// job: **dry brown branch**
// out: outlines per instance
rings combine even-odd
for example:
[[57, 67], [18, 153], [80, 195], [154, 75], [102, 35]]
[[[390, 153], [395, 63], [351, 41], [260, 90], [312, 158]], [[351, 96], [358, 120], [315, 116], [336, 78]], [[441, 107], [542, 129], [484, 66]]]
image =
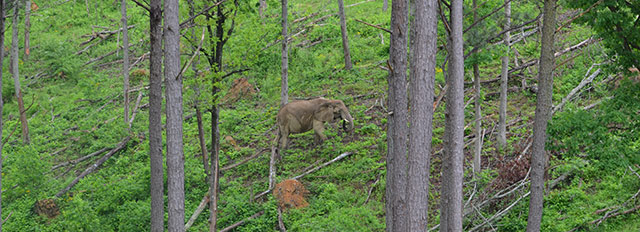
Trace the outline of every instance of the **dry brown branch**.
[[234, 168], [246, 163], [251, 160], [256, 158], [263, 154], [266, 151], [268, 151], [268, 149], [264, 149], [260, 151], [238, 162], [233, 164], [231, 164], [221, 168], [220, 170], [221, 172], [226, 171], [230, 169]]
[[[292, 179], [296, 180], [316, 171], [333, 163], [344, 158], [354, 153], [352, 152], [345, 152], [333, 159], [314, 168], [299, 175], [288, 179]], [[269, 189], [257, 195], [252, 199], [256, 200], [272, 191], [272, 188], [269, 188]]]
[[380, 175], [379, 175], [374, 183], [372, 183], [370, 188], [369, 188], [367, 196], [365, 202], [364, 201], [363, 205], [367, 204], [369, 200], [373, 190], [376, 185], [379, 181], [380, 179]]
[[[574, 89], [570, 91], [570, 93], [561, 100], [561, 103], [553, 107], [552, 114], [562, 109], [567, 102], [579, 91], [585, 86], [593, 81], [596, 76], [601, 72], [601, 69], [597, 69], [597, 70], [587, 77], [582, 80]], [[590, 68], [589, 71], [591, 70]]]
[[282, 209], [279, 205], [277, 209], [278, 217], [278, 225], [280, 229], [281, 232], [286, 232], [287, 230], [284, 224], [282, 214]]
[[201, 201], [199, 205], [194, 212], [188, 221], [185, 225], [185, 231], [189, 231], [188, 230], [193, 224], [198, 217], [202, 212], [208, 205], [207, 203], [209, 202], [209, 197], [208, 195], [209, 191], [207, 191], [207, 192]]
[[69, 147], [68, 146], [66, 147], [62, 148], [48, 155], [50, 156], [54, 156], [62, 152], [66, 151]]
[[[86, 46], [86, 47], [79, 51], [74, 54], [79, 55], [85, 52], [90, 48], [96, 45], [105, 40], [111, 36], [123, 30], [123, 28], [120, 28], [116, 30], [106, 31], [94, 32], [94, 33], [81, 36], [82, 37], [90, 37], [90, 39], [86, 41], [81, 43], [80, 46], [85, 46], [83, 45], [90, 44]], [[101, 39], [99, 41], [95, 43], [89, 44], [90, 43], [99, 38]], [[126, 28], [131, 28], [135, 27], [135, 25], [131, 25]]]
[[366, 22], [359, 19], [355, 19], [355, 21], [359, 22], [372, 27], [382, 30], [390, 34], [391, 34], [393, 33], [389, 30], [385, 28], [379, 27], [381, 26], [371, 24]]
[[603, 2], [603, 0], [599, 0], [599, 1], [595, 3], [588, 8], [584, 11], [574, 17], [566, 22], [562, 25], [556, 29], [555, 33], [557, 33], [564, 27], [571, 23], [576, 19], [583, 16], [583, 15], [587, 13], [591, 10], [596, 6]]
[[[101, 154], [109, 149], [111, 149], [106, 147], [95, 152], [77, 159], [69, 161], [64, 162], [56, 165], [52, 167], [50, 171], [53, 171], [61, 167], [63, 167], [69, 165], [74, 165], [90, 158], [97, 155]], [[65, 149], [66, 151], [66, 147], [62, 149]]]
[[[129, 128], [131, 128], [133, 121], [134, 121], [138, 111], [139, 111], [140, 103], [142, 99], [143, 93], [143, 91], [139, 91], [139, 93], [136, 100], [135, 106], [133, 110], [132, 115], [129, 121]], [[142, 80], [141, 83], [142, 85]], [[129, 103], [124, 103], [127, 104]]]
[[219, 232], [225, 232], [230, 231], [235, 228], [243, 224], [247, 221], [254, 219], [264, 214], [264, 211], [261, 211], [247, 218], [233, 224], [227, 227], [220, 230]]
[[83, 178], [94, 171], [99, 167], [108, 159], [114, 154], [124, 148], [125, 148], [126, 144], [131, 140], [131, 136], [127, 136], [116, 145], [116, 147], [109, 152], [97, 161], [97, 162], [90, 166], [63, 189], [56, 194], [55, 197], [59, 198], [67, 192], [74, 186]]

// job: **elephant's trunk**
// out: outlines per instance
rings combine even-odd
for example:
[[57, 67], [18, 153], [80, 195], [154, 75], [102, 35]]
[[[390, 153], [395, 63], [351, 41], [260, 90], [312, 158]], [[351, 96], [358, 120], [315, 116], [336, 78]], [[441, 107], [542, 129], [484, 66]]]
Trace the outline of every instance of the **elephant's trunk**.
[[343, 129], [348, 132], [351, 133], [354, 131], [354, 121], [350, 114], [347, 112], [348, 113], [343, 113]]

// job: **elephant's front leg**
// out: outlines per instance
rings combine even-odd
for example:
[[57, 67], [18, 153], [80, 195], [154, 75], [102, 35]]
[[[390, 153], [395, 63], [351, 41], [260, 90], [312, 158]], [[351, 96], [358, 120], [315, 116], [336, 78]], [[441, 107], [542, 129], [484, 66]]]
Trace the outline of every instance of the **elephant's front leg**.
[[315, 134], [315, 144], [318, 145], [324, 142], [327, 138], [324, 134], [324, 123], [321, 121], [314, 120], [313, 123], [313, 127]]

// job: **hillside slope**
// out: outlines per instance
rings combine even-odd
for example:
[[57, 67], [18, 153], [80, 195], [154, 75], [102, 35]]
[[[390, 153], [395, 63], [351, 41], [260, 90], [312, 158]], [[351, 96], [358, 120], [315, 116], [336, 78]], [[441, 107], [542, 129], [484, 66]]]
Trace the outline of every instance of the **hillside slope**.
[[[58, 1], [42, 3], [32, 16], [32, 56], [20, 64], [26, 104], [32, 141], [31, 145], [23, 145], [20, 138], [18, 114], [7, 61], [3, 67], [4, 129], [2, 215], [5, 231], [149, 231], [149, 194], [148, 121], [148, 14], [140, 7], [129, 4], [132, 75], [131, 107], [138, 110], [130, 132], [123, 118], [121, 65], [119, 3], [104, 1]], [[382, 1], [346, 0], [353, 71], [344, 70], [337, 5], [333, 2], [306, 0], [290, 3], [290, 30], [293, 37], [290, 43], [289, 86], [291, 100], [320, 96], [344, 101], [356, 121], [354, 134], [340, 133], [337, 126], [329, 125], [326, 133], [329, 138], [323, 145], [314, 146], [312, 132], [292, 136], [291, 145], [277, 167], [277, 179], [281, 181], [298, 175], [347, 152], [353, 154], [299, 179], [309, 192], [306, 197], [309, 207], [284, 212], [284, 223], [290, 231], [384, 231], [384, 209], [387, 99], [386, 86], [389, 33], [358, 21], [389, 28], [389, 11], [382, 12]], [[543, 220], [543, 231], [593, 230], [600, 231], [638, 231], [640, 213], [631, 210], [638, 205], [637, 192], [640, 187], [639, 133], [640, 104], [638, 84], [604, 71], [553, 117], [549, 134], [549, 187]], [[234, 231], [274, 231], [278, 222], [276, 198], [269, 194], [254, 201], [255, 196], [268, 188], [269, 154], [275, 134], [275, 121], [280, 97], [279, 2], [269, 1], [264, 20], [259, 18], [256, 1], [240, 2], [234, 30], [224, 51], [223, 73], [237, 72], [221, 81], [220, 105], [221, 167], [219, 214], [219, 227], [224, 228], [260, 212], [264, 213]], [[513, 45], [519, 55], [514, 56], [509, 105], [508, 148], [500, 152], [495, 144], [494, 128], [497, 121], [499, 59], [501, 48], [496, 39], [490, 41], [480, 56], [467, 59], [481, 60], [484, 122], [483, 172], [474, 180], [471, 173], [471, 146], [467, 147], [467, 163], [465, 167], [465, 199], [477, 209], [466, 207], [465, 231], [492, 219], [479, 230], [521, 231], [526, 225], [526, 202], [528, 153], [535, 103], [536, 66], [535, 59], [540, 55], [535, 23], [521, 29], [522, 39]], [[185, 200], [186, 218], [190, 217], [207, 192], [194, 107], [201, 87], [217, 74], [207, 69], [206, 58], [199, 58], [199, 76], [190, 70], [185, 74], [184, 101]], [[557, 104], [601, 63], [606, 62], [602, 47], [595, 41], [558, 56], [553, 101]], [[440, 173], [445, 98], [435, 110], [429, 226], [438, 224]], [[557, 52], [576, 45], [592, 36], [593, 32], [585, 26], [574, 25], [562, 30], [557, 37]], [[524, 2], [512, 10], [520, 15], [514, 19], [514, 26], [537, 17], [536, 3]], [[467, 85], [465, 145], [474, 141], [471, 124], [473, 120], [472, 87]], [[53, 197], [110, 151], [113, 156], [59, 197]], [[481, 27], [486, 34], [496, 33], [499, 19], [495, 14]], [[444, 32], [440, 29], [438, 67], [444, 67]], [[200, 215], [191, 231], [205, 231], [208, 226], [206, 215]], [[436, 95], [442, 93], [444, 82], [443, 69], [437, 68]], [[479, 14], [489, 14], [502, 1], [486, 1]], [[192, 50], [185, 37], [181, 48], [183, 64], [190, 57]], [[559, 21], [564, 22], [576, 13], [564, 9]], [[181, 9], [182, 18], [189, 14], [186, 2]], [[204, 125], [210, 125], [210, 114], [204, 114]], [[212, 103], [205, 99], [201, 106], [206, 109]], [[113, 150], [129, 136], [122, 149]], [[606, 215], [627, 212], [609, 219]]]

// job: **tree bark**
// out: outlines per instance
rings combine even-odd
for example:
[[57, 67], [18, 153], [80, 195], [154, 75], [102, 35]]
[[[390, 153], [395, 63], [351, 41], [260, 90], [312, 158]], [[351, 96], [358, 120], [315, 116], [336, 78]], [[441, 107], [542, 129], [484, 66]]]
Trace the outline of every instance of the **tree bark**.
[[286, 0], [281, 0], [282, 8], [282, 35], [283, 39], [282, 40], [281, 63], [281, 96], [280, 107], [284, 106], [288, 101], [288, 43], [287, 45], [288, 37], [288, 31], [287, 27], [288, 21], [288, 5], [287, 7], [288, 1]]
[[[219, 174], [219, 139], [220, 137], [218, 123], [219, 125], [219, 112], [217, 95], [219, 91], [218, 87], [216, 87], [216, 83], [220, 81], [219, 79], [213, 79], [212, 98], [214, 102], [211, 111], [211, 115], [212, 119], [211, 124], [211, 139], [212, 147], [211, 156], [209, 160], [210, 164], [209, 170], [211, 174], [209, 176], [209, 194], [210, 198], [209, 205], [210, 210], [209, 221], [209, 231], [214, 232], [217, 230], [217, 218], [218, 210], [217, 206], [218, 202]], [[210, 64], [215, 71], [222, 72], [222, 64], [223, 48], [226, 41], [224, 38], [224, 26], [227, 18], [223, 11], [224, 5], [221, 4], [217, 6], [216, 17], [216, 30], [215, 34], [217, 38], [214, 47], [215, 51], [214, 62]]]
[[511, 13], [510, 0], [505, 0], [505, 21], [503, 30], [505, 30], [504, 39], [506, 50], [501, 58], [502, 66], [500, 88], [500, 100], [499, 113], [498, 132], [497, 139], [499, 147], [504, 151], [507, 145], [506, 136], [506, 128], [507, 106], [508, 87], [509, 59], [510, 37], [510, 33], [508, 29], [510, 28]]
[[259, 0], [259, 14], [262, 20], [263, 18], [264, 20], [264, 11], [266, 8], [267, 7], [266, 0]]
[[12, 75], [13, 75], [15, 92], [19, 108], [19, 115], [21, 123], [22, 139], [24, 144], [29, 144], [30, 142], [28, 123], [24, 106], [23, 95], [21, 91], [19, 71], [18, 36], [19, 28], [19, 1], [14, 2], [14, 10], [12, 30], [12, 35], [11, 58], [10, 67]]
[[[481, 167], [482, 135], [481, 127], [482, 121], [481, 122], [482, 117], [481, 106], [482, 101], [481, 96], [481, 90], [480, 79], [479, 66], [476, 61], [473, 65], [474, 86], [475, 92], [475, 130], [476, 138], [474, 151], [473, 162], [473, 172], [475, 177], [481, 171]], [[473, 0], [473, 9], [475, 9], [473, 15], [473, 19], [476, 23], [478, 19], [477, 12], [477, 1]], [[476, 48], [472, 50], [477, 50]]]
[[25, 3], [25, 26], [24, 47], [24, 60], [27, 61], [29, 57], [30, 53], [30, 30], [31, 24], [30, 20], [31, 8], [31, 0], [26, 0]]
[[432, 132], [434, 88], [436, 58], [437, 20], [437, 2], [433, 0], [415, 0], [413, 20], [411, 24], [410, 59], [410, 87], [409, 106], [411, 107], [410, 118], [408, 160], [407, 202], [408, 212], [408, 224], [409, 231], [427, 231], [428, 197]]
[[[211, 170], [211, 174], [209, 176], [209, 182], [210, 186], [209, 193], [210, 199], [209, 203], [210, 213], [209, 221], [210, 221], [209, 232], [215, 232], [217, 228], [217, 214], [218, 210], [217, 207], [218, 199], [219, 173], [219, 127], [218, 129], [219, 116], [218, 107], [214, 104], [212, 111], [212, 151], [210, 161], [210, 165], [209, 170]], [[217, 88], [214, 88], [214, 97], [217, 92]]]
[[129, 44], [127, 22], [127, 0], [122, 0], [121, 5], [121, 14], [122, 18], [121, 19], [123, 30], [123, 71], [122, 71], [124, 83], [123, 88], [124, 94], [123, 92], [124, 98], [124, 119], [125, 123], [129, 123], [129, 71], [128, 73], [129, 65], [129, 48], [128, 50]]
[[407, 115], [407, 91], [406, 72], [407, 68], [408, 4], [407, 0], [392, 1], [391, 29], [392, 33], [390, 43], [390, 56], [389, 61], [390, 71], [388, 93], [389, 109], [391, 112], [388, 117], [387, 144], [387, 169], [386, 206], [386, 230], [390, 232], [393, 231], [408, 231], [406, 197], [405, 193], [407, 184], [407, 142], [408, 138]]
[[165, 43], [164, 50], [165, 83], [166, 87], [166, 110], [167, 164], [168, 212], [168, 230], [171, 232], [184, 231], [184, 167], [182, 115], [183, 114], [182, 101], [182, 77], [178, 75], [180, 71], [180, 57], [179, 48], [180, 44], [178, 0], [165, 0], [164, 5], [164, 39]]
[[531, 192], [527, 225], [527, 232], [540, 231], [544, 198], [544, 179], [546, 163], [546, 153], [545, 148], [547, 124], [551, 116], [553, 84], [553, 70], [555, 66], [554, 45], [554, 37], [556, 25], [556, 0], [544, 0], [544, 13], [543, 21], [539, 75], [539, 81], [533, 131], [533, 138], [531, 162]]
[[151, 199], [151, 232], [164, 232], [164, 207], [163, 192], [164, 194], [163, 175], [162, 130], [161, 122], [162, 106], [162, 90], [161, 83], [162, 79], [161, 75], [162, 63], [162, 17], [161, 0], [150, 0], [150, 41], [151, 45], [150, 56], [150, 73], [149, 80], [150, 84], [149, 101], [149, 139], [150, 171], [151, 175], [150, 179]]
[[352, 65], [350, 52], [348, 40], [348, 37], [346, 21], [346, 16], [345, 16], [343, 0], [338, 0], [339, 11], [341, 28], [342, 40], [344, 55], [345, 64], [345, 68], [346, 70], [350, 70], [352, 69]]
[[[5, 24], [5, 0], [0, 0], [0, 44], [4, 44]], [[3, 120], [1, 116], [3, 113], [3, 108], [2, 89], [0, 85], [0, 135], [2, 135], [3, 129]], [[2, 173], [2, 163], [3, 159], [2, 154], [2, 149], [4, 144], [0, 144], [0, 173]], [[0, 49], [0, 64], [3, 64], [4, 56], [4, 49]], [[3, 73], [3, 66], [0, 66], [0, 83], [2, 83]], [[2, 194], [0, 190], [0, 216], [2, 214]], [[2, 188], [2, 175], [0, 175], [0, 189]], [[2, 231], [2, 221], [0, 217], [0, 231]]]
[[445, 131], [446, 131], [445, 142], [445, 150], [447, 150], [443, 162], [447, 164], [443, 172], [442, 181], [443, 185], [442, 200], [442, 205], [441, 226], [442, 231], [462, 231], [462, 181], [463, 177], [464, 117], [464, 70], [463, 47], [462, 24], [463, 17], [462, 6], [462, 0], [452, 0], [451, 5], [450, 21], [451, 29], [451, 33], [449, 37], [450, 57], [450, 61], [448, 64], [448, 71], [449, 75], [446, 81], [449, 88], [447, 95]]

